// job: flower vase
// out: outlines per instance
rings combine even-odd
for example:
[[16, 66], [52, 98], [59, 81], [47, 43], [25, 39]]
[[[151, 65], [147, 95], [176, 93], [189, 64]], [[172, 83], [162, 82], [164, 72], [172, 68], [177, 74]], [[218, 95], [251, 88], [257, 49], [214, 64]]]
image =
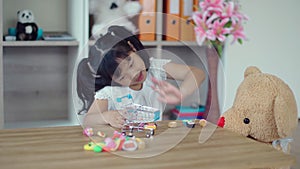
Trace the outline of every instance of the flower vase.
[[[211, 45], [206, 48], [207, 65], [208, 69], [208, 89], [206, 103], [206, 108], [204, 114], [204, 118], [209, 121], [215, 124], [217, 124], [218, 120], [220, 116], [220, 109], [218, 95], [218, 69], [219, 65], [220, 57], [217, 51], [216, 47], [212, 45]], [[224, 48], [224, 45], [222, 45], [222, 48]]]

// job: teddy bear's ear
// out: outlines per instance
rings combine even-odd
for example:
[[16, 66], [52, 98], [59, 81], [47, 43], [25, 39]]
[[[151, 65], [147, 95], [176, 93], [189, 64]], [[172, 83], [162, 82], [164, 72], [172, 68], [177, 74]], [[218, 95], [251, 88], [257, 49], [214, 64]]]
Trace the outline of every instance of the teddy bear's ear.
[[279, 85], [278, 91], [278, 95], [276, 97], [274, 101], [274, 116], [277, 128], [278, 134], [281, 138], [288, 137], [286, 136], [291, 136], [293, 131], [297, 128], [298, 120], [297, 115], [298, 117], [296, 102], [293, 94], [290, 88], [285, 84], [281, 84], [283, 85]]
[[260, 69], [256, 68], [258, 67], [253, 66], [249, 66], [245, 71], [244, 76], [245, 79], [248, 75], [253, 74], [261, 73]]

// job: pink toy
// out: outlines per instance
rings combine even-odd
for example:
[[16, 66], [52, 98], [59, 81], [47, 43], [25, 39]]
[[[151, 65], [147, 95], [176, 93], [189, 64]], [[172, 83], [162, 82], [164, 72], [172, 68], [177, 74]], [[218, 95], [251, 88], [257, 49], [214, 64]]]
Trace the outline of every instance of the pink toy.
[[104, 141], [106, 146], [107, 147], [111, 149], [116, 147], [116, 143], [115, 142], [112, 138], [108, 137], [107, 139], [106, 137]]
[[[84, 150], [98, 152], [111, 152], [119, 150], [132, 151], [134, 151], [140, 147], [139, 145], [137, 144], [145, 143], [140, 139], [136, 139], [138, 138], [132, 137], [130, 138], [125, 136], [121, 133], [117, 131], [114, 131], [113, 137], [106, 137], [104, 140], [104, 142], [96, 142], [98, 143], [91, 142], [85, 145], [84, 146]], [[83, 132], [84, 135], [88, 136], [92, 136], [93, 134], [93, 129], [91, 128], [86, 128]], [[144, 148], [146, 146], [144, 145], [140, 148]]]
[[93, 130], [92, 128], [86, 128], [83, 130], [83, 134], [88, 137], [93, 136], [94, 135]]
[[124, 151], [133, 151], [137, 150], [138, 146], [137, 142], [134, 140], [127, 140], [123, 143], [122, 148]]

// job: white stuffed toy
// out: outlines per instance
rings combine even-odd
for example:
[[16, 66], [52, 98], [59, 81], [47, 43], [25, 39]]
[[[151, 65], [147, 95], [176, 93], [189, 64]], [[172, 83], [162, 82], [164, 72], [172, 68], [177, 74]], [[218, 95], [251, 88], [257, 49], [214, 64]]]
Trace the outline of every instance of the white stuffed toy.
[[92, 36], [96, 39], [107, 32], [108, 27], [112, 25], [116, 25], [123, 26], [133, 33], [134, 34], [138, 32], [138, 30], [136, 26], [129, 20], [131, 18], [139, 13], [142, 7], [138, 1], [120, 0], [89, 0], [89, 13], [94, 16], [93, 17], [94, 21], [94, 25], [92, 27]]

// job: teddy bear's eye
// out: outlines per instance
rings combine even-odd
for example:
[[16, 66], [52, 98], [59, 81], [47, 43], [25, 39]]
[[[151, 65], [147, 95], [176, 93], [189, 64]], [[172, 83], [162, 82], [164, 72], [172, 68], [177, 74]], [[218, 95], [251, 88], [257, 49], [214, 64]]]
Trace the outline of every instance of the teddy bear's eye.
[[246, 124], [249, 124], [250, 123], [250, 119], [246, 118], [242, 121]]

